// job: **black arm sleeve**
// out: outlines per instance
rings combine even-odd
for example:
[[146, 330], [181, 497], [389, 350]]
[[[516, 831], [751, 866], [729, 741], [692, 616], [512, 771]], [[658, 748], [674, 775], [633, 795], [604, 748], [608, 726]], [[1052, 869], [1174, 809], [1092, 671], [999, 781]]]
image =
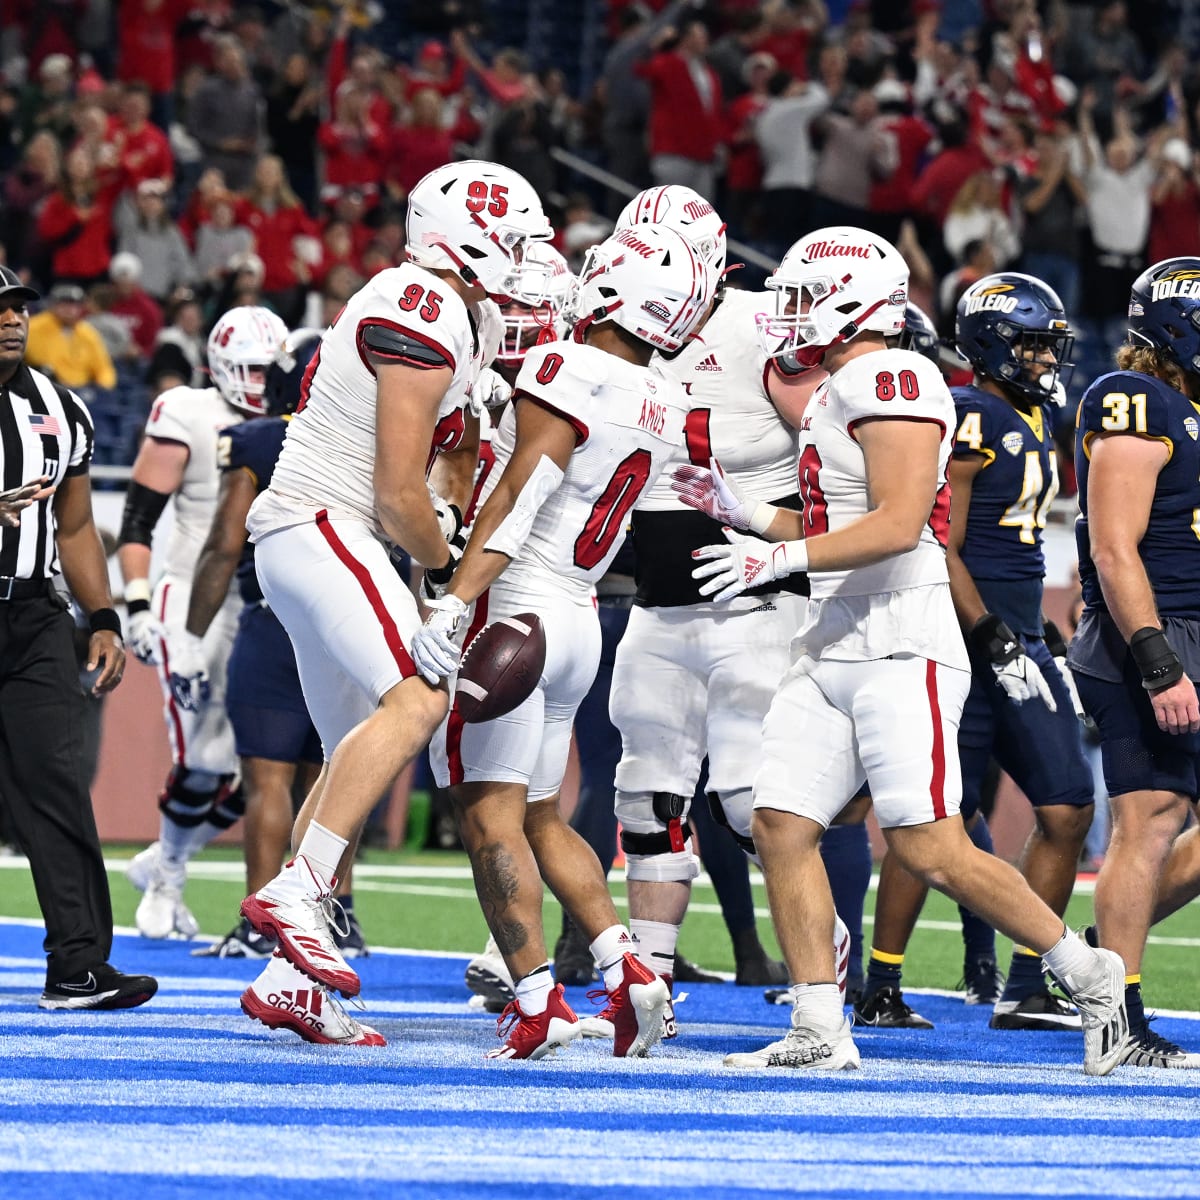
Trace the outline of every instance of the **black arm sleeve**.
[[423, 340], [417, 335], [396, 327], [373, 323], [365, 323], [359, 331], [362, 347], [372, 357], [384, 361], [423, 369], [454, 368], [454, 362], [445, 350], [431, 339]]
[[118, 545], [132, 544], [151, 545], [153, 530], [171, 496], [154, 490], [132, 481], [128, 487]]

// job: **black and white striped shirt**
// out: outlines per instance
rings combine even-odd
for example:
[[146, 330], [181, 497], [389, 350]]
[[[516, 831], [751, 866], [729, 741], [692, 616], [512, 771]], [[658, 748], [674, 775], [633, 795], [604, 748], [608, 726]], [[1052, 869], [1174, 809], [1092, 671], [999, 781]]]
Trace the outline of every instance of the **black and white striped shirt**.
[[[43, 374], [23, 364], [7, 384], [0, 384], [0, 490], [8, 491], [44, 474], [56, 487], [68, 476], [87, 473], [93, 452], [93, 422], [83, 402], [74, 393], [52, 382]], [[57, 570], [56, 527], [52, 497], [24, 509], [20, 526], [0, 530], [0, 576], [24, 579], [50, 578]]]

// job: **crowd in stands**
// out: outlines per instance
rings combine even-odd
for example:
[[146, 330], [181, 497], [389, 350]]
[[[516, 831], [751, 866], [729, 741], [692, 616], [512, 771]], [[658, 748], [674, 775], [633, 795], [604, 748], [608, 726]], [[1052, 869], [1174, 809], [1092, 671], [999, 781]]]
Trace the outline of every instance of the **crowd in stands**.
[[120, 412], [108, 461], [129, 461], [150, 397], [200, 371], [203, 332], [233, 303], [265, 302], [290, 324], [327, 322], [368, 276], [400, 259], [406, 191], [432, 167], [474, 153], [520, 170], [546, 198], [564, 250], [576, 262], [625, 200], [588, 184], [547, 152], [559, 145], [640, 188], [651, 182], [685, 182], [713, 199], [736, 237], [777, 258], [805, 229], [838, 222], [873, 227], [901, 246], [913, 269], [913, 294], [947, 333], [958, 293], [978, 276], [1006, 266], [1028, 270], [1057, 289], [1080, 330], [1081, 377], [1120, 340], [1129, 282], [1147, 261], [1200, 252], [1200, 179], [1193, 141], [1200, 90], [1200, 12], [1185, 0], [1100, 0], [1099, 4], [992, 0], [563, 0], [572, 13], [598, 8], [607, 42], [591, 74], [551, 43], [535, 61], [503, 0], [429, 0], [418, 29], [398, 22], [390, 4], [203, 0], [7, 0], [0, 9], [0, 258], [45, 292], [47, 302], [30, 341], [30, 359], [74, 386], [107, 390], [116, 376], [141, 412]]

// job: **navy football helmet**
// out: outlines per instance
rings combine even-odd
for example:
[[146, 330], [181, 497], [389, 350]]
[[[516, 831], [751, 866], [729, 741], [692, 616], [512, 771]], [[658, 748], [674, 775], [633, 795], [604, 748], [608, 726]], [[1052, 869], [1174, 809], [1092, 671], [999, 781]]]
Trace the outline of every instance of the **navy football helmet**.
[[[957, 348], [980, 376], [997, 382], [1034, 404], [1059, 403], [1072, 365], [1068, 360], [1074, 341], [1061, 300], [1049, 286], [1034, 277], [1014, 272], [1004, 272], [983, 277], [965, 291], [957, 304], [955, 331]], [[1046, 350], [1053, 356], [1053, 362], [1044, 361]]]
[[1179, 257], [1160, 261], [1143, 272], [1132, 285], [1128, 317], [1129, 336], [1132, 342], [1154, 348], [1185, 371], [1200, 374], [1200, 257]]
[[935, 363], [939, 363], [940, 340], [935, 327], [927, 314], [917, 305], [909, 300], [906, 307], [904, 327], [897, 339], [897, 348], [916, 352], [928, 358]]
[[312, 328], [300, 328], [286, 335], [267, 371], [264, 389], [265, 412], [271, 416], [281, 416], [295, 412], [299, 403], [303, 377], [321, 342], [322, 331]]

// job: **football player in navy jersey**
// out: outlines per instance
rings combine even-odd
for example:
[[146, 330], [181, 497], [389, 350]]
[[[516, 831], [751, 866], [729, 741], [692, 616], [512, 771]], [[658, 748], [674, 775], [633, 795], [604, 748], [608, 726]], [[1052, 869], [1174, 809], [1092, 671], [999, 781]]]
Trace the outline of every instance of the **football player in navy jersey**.
[[1106, 786], [1111, 798], [1114, 834], [1096, 885], [1095, 906], [1100, 943], [1119, 949], [1128, 969], [1126, 993], [1133, 1043], [1124, 1060], [1133, 1066], [1200, 1068], [1200, 1055], [1187, 1053], [1151, 1031], [1144, 1015], [1139, 973], [1148, 929], [1167, 901], [1176, 907], [1196, 893], [1195, 830], [1178, 837], [1197, 799], [1200, 758], [1200, 708], [1193, 679], [1200, 675], [1200, 330], [1200, 258], [1174, 258], [1152, 265], [1133, 283], [1129, 311], [1129, 341], [1117, 353], [1118, 370], [1101, 376], [1088, 387], [1078, 411], [1076, 458], [1081, 513], [1076, 529], [1085, 608], [1068, 657], [1085, 708], [1099, 729]]

